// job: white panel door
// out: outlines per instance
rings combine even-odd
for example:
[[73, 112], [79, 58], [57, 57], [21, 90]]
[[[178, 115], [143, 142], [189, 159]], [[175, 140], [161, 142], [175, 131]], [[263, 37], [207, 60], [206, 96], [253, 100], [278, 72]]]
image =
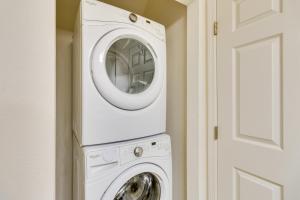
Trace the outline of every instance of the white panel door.
[[300, 200], [300, 0], [217, 0], [219, 29], [217, 40], [218, 124], [219, 128], [218, 165], [218, 200]]

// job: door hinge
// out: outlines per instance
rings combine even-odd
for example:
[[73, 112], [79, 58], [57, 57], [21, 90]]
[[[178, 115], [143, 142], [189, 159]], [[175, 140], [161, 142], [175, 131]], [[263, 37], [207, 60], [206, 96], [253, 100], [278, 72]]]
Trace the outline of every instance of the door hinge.
[[215, 126], [214, 129], [214, 139], [217, 140], [218, 140], [219, 136], [218, 126]]
[[213, 32], [214, 36], [217, 36], [218, 34], [218, 22], [214, 22], [213, 28]]

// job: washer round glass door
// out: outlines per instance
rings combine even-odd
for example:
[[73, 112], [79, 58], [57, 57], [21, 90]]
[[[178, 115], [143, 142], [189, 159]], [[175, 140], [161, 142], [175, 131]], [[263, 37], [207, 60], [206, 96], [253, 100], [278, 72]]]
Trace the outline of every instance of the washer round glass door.
[[117, 193], [115, 197], [114, 196], [114, 200], [160, 200], [160, 194], [161, 194], [159, 181], [156, 176], [150, 173], [146, 172], [137, 175], [133, 177], [125, 183]]
[[164, 171], [159, 167], [155, 165], [149, 164], [141, 164], [132, 167], [125, 171], [118, 177], [115, 179], [106, 191], [101, 199], [102, 200], [154, 200], [169, 199], [169, 194], [170, 190], [169, 185], [169, 181]]
[[120, 28], [111, 31], [98, 40], [92, 54], [92, 65], [91, 67], [93, 80], [97, 89], [104, 99], [116, 107], [127, 110], [136, 110], [144, 108], [150, 105], [158, 96], [161, 90], [163, 83], [163, 72], [162, 61], [157, 55], [158, 48], [154, 37], [138, 31], [134, 29]]

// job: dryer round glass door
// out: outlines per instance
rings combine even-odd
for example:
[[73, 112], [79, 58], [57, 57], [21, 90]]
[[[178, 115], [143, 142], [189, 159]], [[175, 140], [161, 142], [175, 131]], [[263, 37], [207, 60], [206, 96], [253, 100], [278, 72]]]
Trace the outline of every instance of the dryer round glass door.
[[170, 196], [171, 191], [169, 179], [163, 170], [159, 167], [153, 164], [144, 163], [146, 164], [142, 164], [136, 165], [126, 170], [113, 181], [105, 192], [101, 199], [102, 200], [160, 200], [162, 199], [167, 200], [171, 200]]
[[155, 67], [154, 58], [152, 54], [148, 48], [142, 43], [137, 40], [130, 38], [125, 38], [116, 41], [112, 44], [107, 53], [106, 60], [106, 69], [108, 76], [113, 84], [120, 90], [127, 93], [131, 94], [135, 94], [140, 93], [144, 91], [151, 85], [155, 71]]
[[115, 200], [160, 200], [160, 194], [161, 194], [159, 181], [156, 176], [150, 173], [143, 173], [135, 176], [123, 185], [116, 195], [114, 199]]
[[165, 54], [162, 42], [149, 33], [127, 28], [119, 28], [111, 31], [99, 39], [93, 50], [91, 60], [91, 70], [94, 83], [97, 89], [103, 98], [116, 107], [126, 110], [137, 110], [142, 109], [152, 104], [159, 95], [163, 87], [164, 79], [164, 69], [165, 65], [163, 55]]

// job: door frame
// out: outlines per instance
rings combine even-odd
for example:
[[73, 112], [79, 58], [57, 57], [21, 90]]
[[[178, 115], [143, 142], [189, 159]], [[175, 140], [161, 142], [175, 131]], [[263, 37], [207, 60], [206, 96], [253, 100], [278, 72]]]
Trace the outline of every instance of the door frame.
[[217, 36], [213, 34], [216, 30], [214, 25], [217, 21], [217, 0], [207, 0], [207, 65], [208, 71], [207, 76], [208, 88], [207, 95], [208, 103], [208, 107], [207, 116], [208, 120], [207, 124], [208, 128], [207, 134], [208, 134], [208, 192], [208, 200], [217, 200], [218, 198], [217, 194], [218, 188], [217, 182], [218, 178], [217, 176], [218, 174], [218, 141], [215, 137], [215, 131], [219, 130], [214, 128], [218, 127], [217, 89]]
[[217, 74], [216, 68], [217, 64], [216, 53], [216, 44], [217, 40], [214, 34], [214, 24], [217, 20], [217, 0], [189, 0], [187, 4], [187, 200], [217, 200], [217, 152], [218, 144], [214, 137], [217, 124], [217, 82], [216, 78]]

